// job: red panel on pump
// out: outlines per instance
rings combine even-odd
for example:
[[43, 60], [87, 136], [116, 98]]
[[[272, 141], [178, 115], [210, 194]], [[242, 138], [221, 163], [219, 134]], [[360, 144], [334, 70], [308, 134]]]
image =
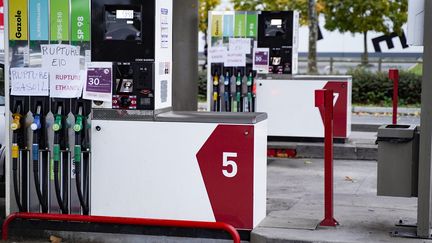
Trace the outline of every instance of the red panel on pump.
[[216, 221], [228, 223], [239, 229], [252, 229], [253, 225], [253, 160], [254, 156], [253, 152], [254, 144], [254, 126], [226, 125], [219, 125], [214, 131], [197, 154], [197, 158]]
[[[339, 137], [346, 138], [347, 136], [347, 122], [348, 116], [347, 112], [348, 96], [348, 88], [346, 82], [339, 82], [329, 81], [322, 89], [334, 90], [334, 131], [333, 133], [335, 137]], [[319, 107], [320, 112], [323, 119], [323, 107]]]

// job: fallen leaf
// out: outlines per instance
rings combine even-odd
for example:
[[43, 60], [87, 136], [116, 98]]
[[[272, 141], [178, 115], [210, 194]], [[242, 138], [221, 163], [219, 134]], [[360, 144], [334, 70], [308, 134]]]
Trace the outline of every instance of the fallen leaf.
[[62, 242], [62, 238], [55, 236], [51, 235], [50, 238], [51, 243], [61, 243]]
[[354, 179], [353, 178], [349, 176], [345, 176], [345, 181], [355, 182], [354, 181]]

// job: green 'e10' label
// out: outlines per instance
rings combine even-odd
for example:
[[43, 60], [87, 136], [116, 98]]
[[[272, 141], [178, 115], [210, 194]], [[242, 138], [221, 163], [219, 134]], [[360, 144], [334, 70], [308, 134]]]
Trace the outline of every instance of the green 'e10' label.
[[69, 41], [69, 0], [55, 0], [50, 2], [50, 15], [51, 37], [51, 41]]

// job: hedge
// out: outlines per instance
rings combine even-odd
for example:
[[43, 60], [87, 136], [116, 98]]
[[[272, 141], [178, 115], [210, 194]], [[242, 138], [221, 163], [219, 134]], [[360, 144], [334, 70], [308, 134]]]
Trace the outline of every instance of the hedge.
[[[353, 79], [353, 86], [352, 93], [353, 103], [356, 104], [372, 105], [387, 106], [391, 104], [393, 92], [393, 82], [388, 77], [388, 73], [384, 72], [371, 72], [360, 68], [349, 71], [347, 75], [352, 75]], [[399, 101], [400, 105], [418, 105], [421, 101], [421, 84], [422, 76], [408, 71], [400, 71], [399, 88]]]
[[[393, 87], [393, 83], [388, 77], [388, 73], [384, 72], [373, 72], [360, 68], [349, 71], [347, 74], [353, 76], [352, 98], [353, 104], [384, 106], [390, 106], [392, 102]], [[399, 101], [400, 105], [418, 105], [421, 101], [421, 84], [422, 76], [408, 71], [400, 71], [399, 90]], [[199, 76], [199, 91], [200, 97], [206, 97], [207, 81], [206, 79], [207, 71], [200, 71]]]

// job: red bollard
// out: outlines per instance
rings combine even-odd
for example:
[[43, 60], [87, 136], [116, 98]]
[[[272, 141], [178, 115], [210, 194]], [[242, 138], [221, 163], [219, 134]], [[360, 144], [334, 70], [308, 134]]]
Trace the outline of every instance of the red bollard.
[[320, 226], [329, 226], [334, 227], [340, 224], [334, 219], [333, 194], [333, 117], [334, 95], [333, 90], [315, 90], [315, 106], [319, 108], [323, 118], [325, 132], [324, 145], [325, 154], [324, 163], [324, 187], [325, 191], [324, 196], [325, 216], [324, 220], [320, 224]]
[[390, 69], [389, 72], [389, 77], [393, 82], [393, 116], [392, 123], [393, 125], [397, 125], [398, 104], [398, 93], [399, 77], [399, 73], [398, 69]]

